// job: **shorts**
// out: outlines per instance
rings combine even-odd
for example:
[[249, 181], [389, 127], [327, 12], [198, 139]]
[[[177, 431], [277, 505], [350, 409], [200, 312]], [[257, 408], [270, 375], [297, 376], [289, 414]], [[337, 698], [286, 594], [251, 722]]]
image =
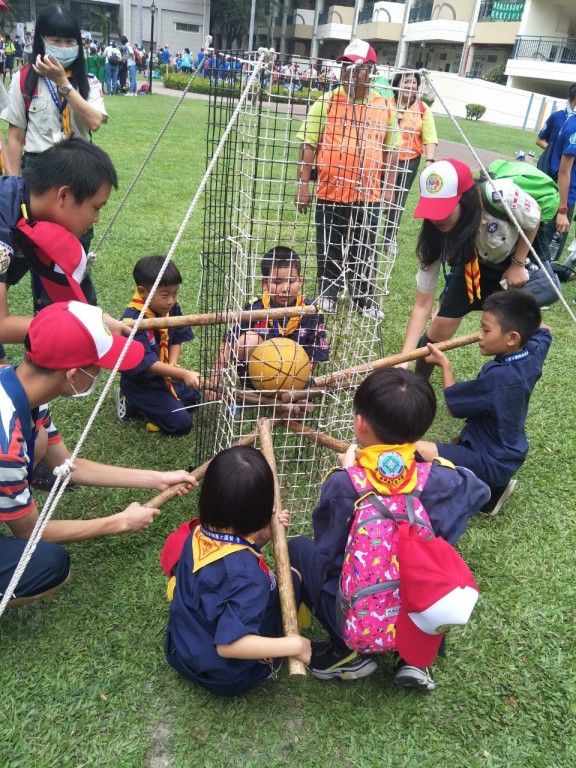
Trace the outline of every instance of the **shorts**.
[[449, 318], [461, 318], [473, 311], [481, 311], [485, 298], [502, 289], [500, 282], [503, 274], [510, 265], [510, 259], [506, 260], [498, 265], [480, 261], [480, 287], [481, 299], [475, 298], [473, 302], [469, 302], [466, 286], [464, 265], [455, 267], [450, 274], [447, 288], [442, 298], [438, 316]]

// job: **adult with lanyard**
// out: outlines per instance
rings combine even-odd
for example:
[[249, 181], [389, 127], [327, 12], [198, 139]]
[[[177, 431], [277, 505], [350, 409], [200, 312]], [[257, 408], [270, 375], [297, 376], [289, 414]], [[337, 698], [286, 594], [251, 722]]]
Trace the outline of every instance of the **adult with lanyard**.
[[[492, 206], [503, 211], [488, 181], [484, 181], [484, 195], [480, 185], [475, 183], [471, 170], [466, 164], [454, 159], [444, 159], [428, 166], [420, 176], [420, 198], [413, 217], [423, 219], [417, 246], [419, 265], [416, 281], [417, 292], [406, 331], [403, 351], [450, 339], [456, 332], [463, 317], [470, 312], [480, 310], [486, 297], [503, 288], [521, 288], [529, 281], [526, 265], [529, 247], [511, 222], [489, 211]], [[509, 206], [515, 219], [531, 244], [535, 239], [541, 220], [540, 205], [510, 179], [500, 179], [494, 182], [500, 196]], [[440, 298], [439, 309], [425, 332], [426, 325], [432, 312], [436, 287], [442, 271], [447, 284]], [[435, 366], [421, 359], [416, 362], [416, 372], [429, 378]], [[490, 207], [483, 202], [485, 194], [491, 200]]]
[[564, 121], [555, 141], [550, 158], [550, 175], [557, 182], [560, 195], [560, 202], [556, 217], [552, 219], [547, 226], [546, 233], [550, 242], [556, 231], [560, 233], [560, 239], [557, 257], [558, 259], [564, 246], [574, 215], [576, 204], [576, 163], [574, 162], [576, 153], [576, 111]]
[[295, 202], [298, 212], [307, 212], [312, 205], [311, 181], [314, 165], [318, 174], [315, 218], [316, 222], [318, 291], [320, 295], [319, 308], [327, 312], [333, 311], [346, 277], [354, 309], [363, 315], [379, 321], [384, 317], [374, 300], [370, 275], [374, 267], [376, 230], [383, 204], [392, 202], [394, 192], [395, 168], [400, 137], [394, 112], [387, 99], [370, 88], [370, 80], [377, 66], [376, 51], [364, 40], [354, 40], [337, 60], [342, 64], [341, 85], [312, 104], [297, 137], [301, 142], [298, 161], [298, 185]]
[[394, 202], [384, 233], [385, 249], [389, 255], [395, 256], [397, 252], [397, 234], [407, 198], [418, 172], [422, 155], [424, 155], [426, 167], [435, 162], [435, 155], [438, 143], [436, 127], [432, 111], [418, 96], [422, 76], [417, 72], [398, 72], [392, 82], [397, 110], [398, 123], [402, 136]]
[[[97, 78], [85, 72], [85, 60], [82, 50], [82, 37], [79, 25], [68, 9], [55, 5], [46, 8], [38, 15], [33, 43], [33, 64], [25, 67], [15, 74], [9, 91], [10, 105], [1, 112], [1, 117], [9, 123], [7, 148], [5, 154], [6, 168], [8, 175], [19, 176], [22, 170], [36, 161], [37, 157], [62, 139], [73, 137], [88, 139], [91, 132], [96, 132], [107, 119], [101, 86]], [[33, 292], [36, 311], [49, 303], [39, 284], [33, 280]], [[89, 271], [82, 285], [85, 296], [90, 303], [96, 304], [96, 295]], [[92, 227], [80, 239], [87, 253], [93, 236]]]

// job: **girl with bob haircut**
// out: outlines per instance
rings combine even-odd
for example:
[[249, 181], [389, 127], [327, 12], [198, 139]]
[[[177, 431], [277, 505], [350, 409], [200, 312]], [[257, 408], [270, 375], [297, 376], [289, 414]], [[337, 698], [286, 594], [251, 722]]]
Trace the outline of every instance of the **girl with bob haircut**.
[[[210, 462], [201, 488], [199, 500], [199, 518], [185, 523], [167, 539], [161, 554], [161, 566], [169, 578], [168, 595], [171, 602], [165, 649], [168, 663], [182, 675], [214, 694], [229, 697], [244, 693], [275, 676], [280, 657], [293, 656], [308, 664], [311, 653], [310, 641], [300, 636], [283, 637], [278, 589], [274, 575], [266, 564], [260, 548], [271, 539], [270, 527], [274, 502], [274, 481], [271, 469], [263, 455], [253, 447], [239, 446], [223, 450]], [[300, 574], [292, 571], [296, 598], [299, 604]], [[283, 525], [288, 525], [288, 514], [285, 509], [279, 517]]]

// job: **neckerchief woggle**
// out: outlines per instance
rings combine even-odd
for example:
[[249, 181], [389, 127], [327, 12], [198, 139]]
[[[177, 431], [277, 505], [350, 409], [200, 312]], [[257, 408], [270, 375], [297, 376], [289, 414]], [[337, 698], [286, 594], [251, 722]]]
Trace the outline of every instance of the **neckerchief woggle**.
[[[277, 319], [272, 320], [268, 320], [268, 326], [273, 328], [274, 334], [275, 337], [282, 336], [290, 337], [300, 326], [301, 316], [296, 316], [287, 319], [286, 325], [283, 327]], [[261, 300], [264, 309], [269, 309], [271, 306], [269, 291], [264, 289]], [[299, 292], [294, 306], [299, 307], [304, 306], [304, 299], [301, 292]]]

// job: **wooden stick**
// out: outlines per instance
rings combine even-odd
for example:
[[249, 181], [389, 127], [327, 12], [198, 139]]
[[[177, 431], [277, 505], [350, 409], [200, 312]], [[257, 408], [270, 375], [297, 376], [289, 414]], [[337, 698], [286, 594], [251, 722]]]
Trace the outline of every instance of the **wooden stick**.
[[[397, 354], [367, 363], [359, 365], [330, 374], [313, 378], [314, 387], [326, 387], [360, 375], [384, 368], [426, 357], [430, 354], [426, 347], [422, 347], [415, 350]], [[436, 343], [435, 346], [443, 352], [476, 342], [479, 338], [479, 333], [474, 333], [457, 337], [453, 339]]]
[[[258, 422], [260, 436], [261, 450], [273, 471], [275, 496], [274, 512], [271, 524], [280, 602], [285, 636], [299, 635], [296, 604], [289, 557], [286, 532], [278, 517], [282, 507], [276, 464], [273, 446], [271, 424], [267, 418], [261, 418]], [[304, 663], [291, 656], [288, 661], [289, 676], [306, 677], [306, 668]]]
[[300, 422], [289, 420], [283, 420], [283, 424], [285, 424], [290, 431], [304, 436], [320, 446], [328, 448], [338, 453], [345, 453], [350, 444], [336, 438], [328, 434], [322, 433], [311, 428]]
[[[178, 327], [201, 326], [223, 324], [231, 324], [237, 322], [250, 322], [254, 320], [269, 320], [300, 316], [317, 314], [318, 310], [313, 304], [305, 306], [267, 309], [236, 312], [216, 312], [212, 313], [143, 319], [139, 326], [139, 330], [153, 330]], [[135, 319], [126, 318], [122, 321], [131, 326], [135, 325]]]
[[[160, 510], [163, 505], [177, 496], [180, 490], [187, 487], [188, 483], [182, 483], [171, 486], [144, 504], [144, 506]], [[259, 431], [257, 427], [251, 432], [241, 438], [233, 444], [234, 446], [245, 445], [252, 445], [259, 436]], [[208, 460], [198, 467], [189, 473], [198, 481], [203, 478], [209, 465], [211, 460]], [[279, 423], [280, 419], [274, 421], [274, 423]]]

